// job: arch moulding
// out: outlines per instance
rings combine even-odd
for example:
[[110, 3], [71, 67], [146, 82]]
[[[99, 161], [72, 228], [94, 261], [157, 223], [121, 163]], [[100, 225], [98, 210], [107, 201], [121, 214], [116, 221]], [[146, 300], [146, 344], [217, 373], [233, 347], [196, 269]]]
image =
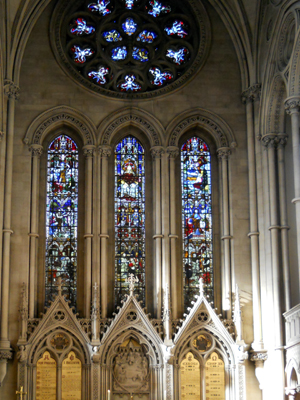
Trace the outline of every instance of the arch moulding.
[[161, 123], [152, 115], [146, 111], [131, 107], [119, 110], [112, 114], [101, 123], [98, 128], [99, 145], [110, 145], [115, 134], [121, 129], [125, 127], [136, 127], [145, 133], [150, 143], [151, 147], [163, 145], [163, 139], [165, 130]]
[[83, 114], [77, 110], [66, 106], [59, 106], [46, 111], [41, 114], [32, 122], [27, 131], [23, 140], [24, 144], [30, 145], [35, 144], [42, 145], [45, 138], [48, 133], [56, 129], [66, 126], [73, 128], [81, 137], [84, 145], [95, 145], [95, 136], [96, 128], [93, 123]]
[[216, 144], [217, 148], [226, 148], [230, 147], [233, 148], [237, 146], [236, 140], [232, 131], [228, 124], [224, 120], [214, 113], [198, 108], [178, 115], [169, 125], [166, 130], [168, 146], [178, 146], [179, 138], [186, 132], [194, 128], [201, 128], [210, 133]]

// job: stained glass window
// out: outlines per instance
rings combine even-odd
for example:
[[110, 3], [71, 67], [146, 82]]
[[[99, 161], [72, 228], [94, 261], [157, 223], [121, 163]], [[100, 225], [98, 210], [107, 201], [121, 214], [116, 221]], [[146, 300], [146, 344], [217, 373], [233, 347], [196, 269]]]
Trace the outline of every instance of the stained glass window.
[[139, 281], [135, 288], [135, 293], [139, 295], [139, 299], [145, 303], [145, 169], [144, 150], [140, 143], [133, 136], [128, 136], [118, 143], [115, 150], [115, 302], [118, 306], [125, 293], [129, 294], [128, 284], [125, 282], [129, 274], [133, 274], [138, 277]]
[[[60, 36], [54, 41], [58, 51], [56, 53], [60, 58], [65, 52], [67, 57], [63, 57], [62, 64], [67, 67], [68, 72], [80, 79], [81, 84], [86, 85], [90, 89], [100, 93], [121, 98], [146, 98], [149, 91], [155, 96], [177, 88], [192, 77], [204, 55], [209, 35], [206, 31], [205, 12], [199, 12], [197, 2], [186, 2], [175, 0], [79, 0], [74, 1], [60, 0], [57, 8], [61, 11], [53, 16], [54, 26], [61, 26], [53, 30]], [[131, 76], [135, 76], [135, 81], [132, 85]], [[189, 68], [193, 71], [187, 75]], [[62, 22], [60, 15], [64, 15]], [[106, 68], [99, 71], [99, 67]]]
[[141, 62], [145, 62], [149, 61], [149, 54], [147, 50], [142, 48], [133, 47], [133, 51], [132, 54], [134, 59]]
[[195, 295], [199, 293], [199, 279], [202, 277], [206, 286], [205, 290], [207, 294], [213, 295], [213, 274], [212, 233], [211, 188], [211, 158], [209, 149], [206, 143], [198, 137], [193, 137], [184, 144], [181, 149], [181, 170], [182, 192], [182, 220], [183, 248], [184, 302], [185, 310], [189, 307]]
[[67, 136], [61, 135], [54, 140], [49, 146], [47, 156], [47, 191], [46, 214], [46, 239], [45, 282], [46, 300], [51, 300], [56, 292], [57, 277], [61, 277], [62, 281], [62, 292], [71, 302], [72, 307], [76, 305], [77, 256], [77, 232], [78, 210], [78, 151], [77, 146], [73, 140]]

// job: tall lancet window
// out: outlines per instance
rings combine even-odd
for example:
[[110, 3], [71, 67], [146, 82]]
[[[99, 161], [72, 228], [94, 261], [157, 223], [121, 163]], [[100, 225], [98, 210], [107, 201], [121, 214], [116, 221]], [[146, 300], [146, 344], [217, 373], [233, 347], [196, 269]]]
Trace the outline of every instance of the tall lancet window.
[[145, 303], [145, 164], [144, 149], [137, 139], [131, 136], [127, 136], [117, 144], [115, 151], [115, 302], [118, 306], [124, 295], [129, 293], [126, 279], [129, 274], [133, 274], [140, 280], [136, 286], [135, 293], [139, 295], [139, 299]]
[[209, 149], [206, 143], [198, 137], [192, 137], [181, 147], [181, 166], [182, 200], [183, 270], [184, 280], [183, 284], [184, 292], [184, 304], [185, 310], [189, 307], [195, 295], [199, 293], [198, 285], [200, 276], [206, 285], [206, 293], [213, 295], [213, 279], [212, 224], [211, 201], [212, 194], [211, 189], [211, 158]]
[[46, 301], [51, 300], [56, 292], [57, 279], [61, 276], [62, 282], [62, 291], [71, 302], [71, 306], [76, 306], [77, 252], [78, 201], [78, 149], [76, 144], [72, 139], [65, 135], [61, 135], [51, 142], [48, 148], [47, 161], [47, 193], [46, 216], [46, 242], [45, 283]]

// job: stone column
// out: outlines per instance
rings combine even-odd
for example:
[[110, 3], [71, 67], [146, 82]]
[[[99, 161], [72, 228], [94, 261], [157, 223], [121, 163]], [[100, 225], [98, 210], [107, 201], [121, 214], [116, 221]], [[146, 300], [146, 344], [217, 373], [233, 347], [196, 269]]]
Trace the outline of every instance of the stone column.
[[[300, 143], [299, 133], [300, 125], [300, 97], [296, 96], [292, 96], [294, 97], [287, 98], [285, 102], [285, 107], [288, 114], [291, 115], [292, 133], [293, 158], [294, 174], [294, 183], [295, 197], [291, 202], [295, 204], [296, 210], [297, 241], [298, 261], [298, 275], [300, 280], [300, 148], [299, 149]], [[300, 286], [300, 281], [299, 282], [299, 288]]]
[[277, 380], [280, 375], [281, 382], [277, 381], [278, 389], [282, 390], [282, 395], [279, 394], [279, 398], [283, 398], [284, 384], [284, 363], [282, 321], [282, 314], [280, 296], [280, 271], [279, 248], [279, 234], [281, 227], [279, 226], [278, 215], [278, 196], [276, 170], [276, 149], [278, 142], [278, 135], [269, 134], [262, 137], [262, 143], [267, 149], [268, 163], [269, 185], [270, 209], [270, 221], [271, 225], [269, 228], [271, 236], [272, 271], [273, 291], [273, 303], [275, 342], [275, 349], [280, 351], [280, 353], [276, 359], [278, 360], [278, 370], [283, 372], [278, 374]]
[[285, 311], [287, 311], [291, 308], [290, 295], [290, 283], [289, 260], [289, 252], [288, 233], [289, 227], [287, 221], [287, 211], [286, 204], [287, 204], [285, 183], [286, 179], [285, 168], [285, 157], [284, 150], [287, 140], [287, 135], [280, 135], [278, 145], [277, 151], [278, 159], [278, 169], [279, 191], [280, 220], [281, 230], [281, 243], [282, 265], [284, 281], [284, 289], [285, 307]]
[[100, 239], [101, 257], [101, 310], [102, 318], [107, 318], [108, 302], [108, 270], [107, 259], [108, 241], [109, 237], [108, 232], [108, 158], [111, 154], [111, 147], [106, 145], [99, 146], [99, 150], [101, 159], [101, 225]]
[[163, 234], [162, 236], [161, 199], [161, 158], [164, 153], [164, 149], [160, 146], [156, 146], [151, 149], [151, 153], [153, 160], [153, 171], [154, 183], [153, 187], [154, 193], [153, 199], [154, 203], [154, 211], [155, 215], [154, 230], [155, 233], [153, 237], [154, 243], [155, 277], [154, 309], [156, 316], [158, 319], [161, 317], [162, 307], [162, 300], [161, 293], [162, 281], [161, 283], [162, 275], [162, 242]]
[[230, 241], [232, 237], [230, 235], [229, 208], [229, 194], [228, 171], [228, 160], [230, 153], [230, 148], [218, 148], [218, 156], [221, 161], [222, 187], [222, 195], [223, 225], [223, 234], [222, 238], [224, 249], [223, 272], [224, 284], [223, 288], [225, 293], [224, 299], [223, 310], [230, 311], [231, 307], [231, 269], [230, 246]]
[[255, 115], [258, 117], [256, 108], [259, 104], [261, 86], [260, 84], [256, 84], [247, 89], [242, 95], [242, 101], [246, 106], [247, 128], [248, 167], [249, 187], [250, 228], [250, 231], [248, 235], [250, 239], [251, 257], [252, 284], [253, 296], [253, 315], [254, 341], [251, 346], [255, 350], [262, 350], [264, 347], [262, 329], [261, 303], [260, 282], [259, 246], [258, 216], [257, 207], [257, 192], [256, 171], [255, 148], [255, 128], [254, 130]]
[[176, 247], [178, 236], [176, 233], [176, 186], [181, 183], [178, 180], [176, 183], [175, 170], [175, 160], [179, 153], [179, 148], [171, 146], [167, 148], [167, 153], [169, 154], [170, 174], [170, 232], [169, 236], [170, 240], [171, 258], [171, 293], [172, 311], [172, 315], [173, 319], [178, 319], [178, 293], [177, 270], [177, 266]]
[[262, 137], [262, 143], [267, 149], [268, 162], [269, 184], [270, 208], [270, 221], [271, 225], [269, 228], [271, 235], [271, 240], [273, 284], [273, 307], [275, 319], [275, 324], [277, 335], [277, 346], [282, 346], [282, 334], [281, 330], [282, 328], [281, 317], [280, 292], [280, 274], [279, 251], [279, 234], [280, 228], [278, 218], [278, 194], [276, 182], [276, 149], [278, 142], [278, 136], [273, 134], [269, 134]]
[[37, 266], [36, 264], [37, 246], [38, 236], [39, 238], [38, 229], [38, 217], [39, 179], [40, 162], [40, 158], [43, 152], [43, 146], [36, 144], [30, 145], [30, 149], [32, 156], [32, 168], [31, 191], [31, 220], [29, 237], [30, 237], [29, 265], [29, 318], [34, 318], [35, 308], [35, 292], [36, 270]]
[[[163, 311], [164, 327], [166, 332], [170, 331], [167, 326], [172, 319], [171, 314], [170, 296], [166, 299], [166, 293], [170, 287], [170, 245], [169, 241], [170, 225], [170, 205], [169, 182], [169, 153], [164, 153], [162, 157], [162, 169], [161, 173], [162, 185], [162, 236], [163, 234], [162, 243], [162, 287], [164, 295], [164, 313]], [[168, 315], [168, 319], [166, 319], [166, 315]], [[169, 338], [166, 339], [168, 342]]]
[[6, 159], [4, 203], [3, 239], [2, 273], [1, 314], [0, 347], [0, 358], [1, 362], [0, 375], [0, 382], [4, 373], [4, 375], [6, 374], [6, 362], [4, 367], [2, 362], [11, 358], [10, 348], [10, 344], [8, 336], [8, 323], [9, 301], [9, 285], [10, 263], [10, 251], [11, 235], [13, 232], [11, 226], [11, 206], [12, 184], [13, 162], [13, 151], [14, 129], [15, 103], [19, 96], [19, 87], [12, 82], [7, 80], [4, 86], [4, 94], [8, 97], [7, 104], [7, 125], [6, 148]]
[[92, 231], [92, 197], [93, 169], [93, 157], [95, 146], [91, 145], [87, 145], [83, 147], [83, 152], [86, 158], [85, 173], [85, 236], [84, 234], [85, 242], [85, 294], [84, 309], [86, 318], [90, 318], [91, 299], [92, 259], [92, 240], [93, 236]]

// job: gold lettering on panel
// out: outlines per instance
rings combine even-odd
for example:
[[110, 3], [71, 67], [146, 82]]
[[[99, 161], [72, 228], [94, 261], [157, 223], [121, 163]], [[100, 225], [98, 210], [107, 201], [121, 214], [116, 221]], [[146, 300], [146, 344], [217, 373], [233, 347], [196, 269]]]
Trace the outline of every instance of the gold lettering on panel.
[[53, 359], [48, 351], [45, 351], [42, 356], [42, 358], [38, 360], [37, 365], [36, 391], [36, 400], [56, 400], [56, 361]]
[[206, 400], [225, 400], [225, 380], [224, 363], [222, 359], [218, 355], [216, 352], [213, 352], [210, 357], [206, 363]]
[[200, 365], [198, 361], [194, 357], [193, 353], [189, 352], [186, 356], [181, 363], [181, 399], [188, 400], [200, 400]]
[[81, 400], [81, 383], [82, 365], [80, 361], [72, 350], [62, 364], [62, 400]]

